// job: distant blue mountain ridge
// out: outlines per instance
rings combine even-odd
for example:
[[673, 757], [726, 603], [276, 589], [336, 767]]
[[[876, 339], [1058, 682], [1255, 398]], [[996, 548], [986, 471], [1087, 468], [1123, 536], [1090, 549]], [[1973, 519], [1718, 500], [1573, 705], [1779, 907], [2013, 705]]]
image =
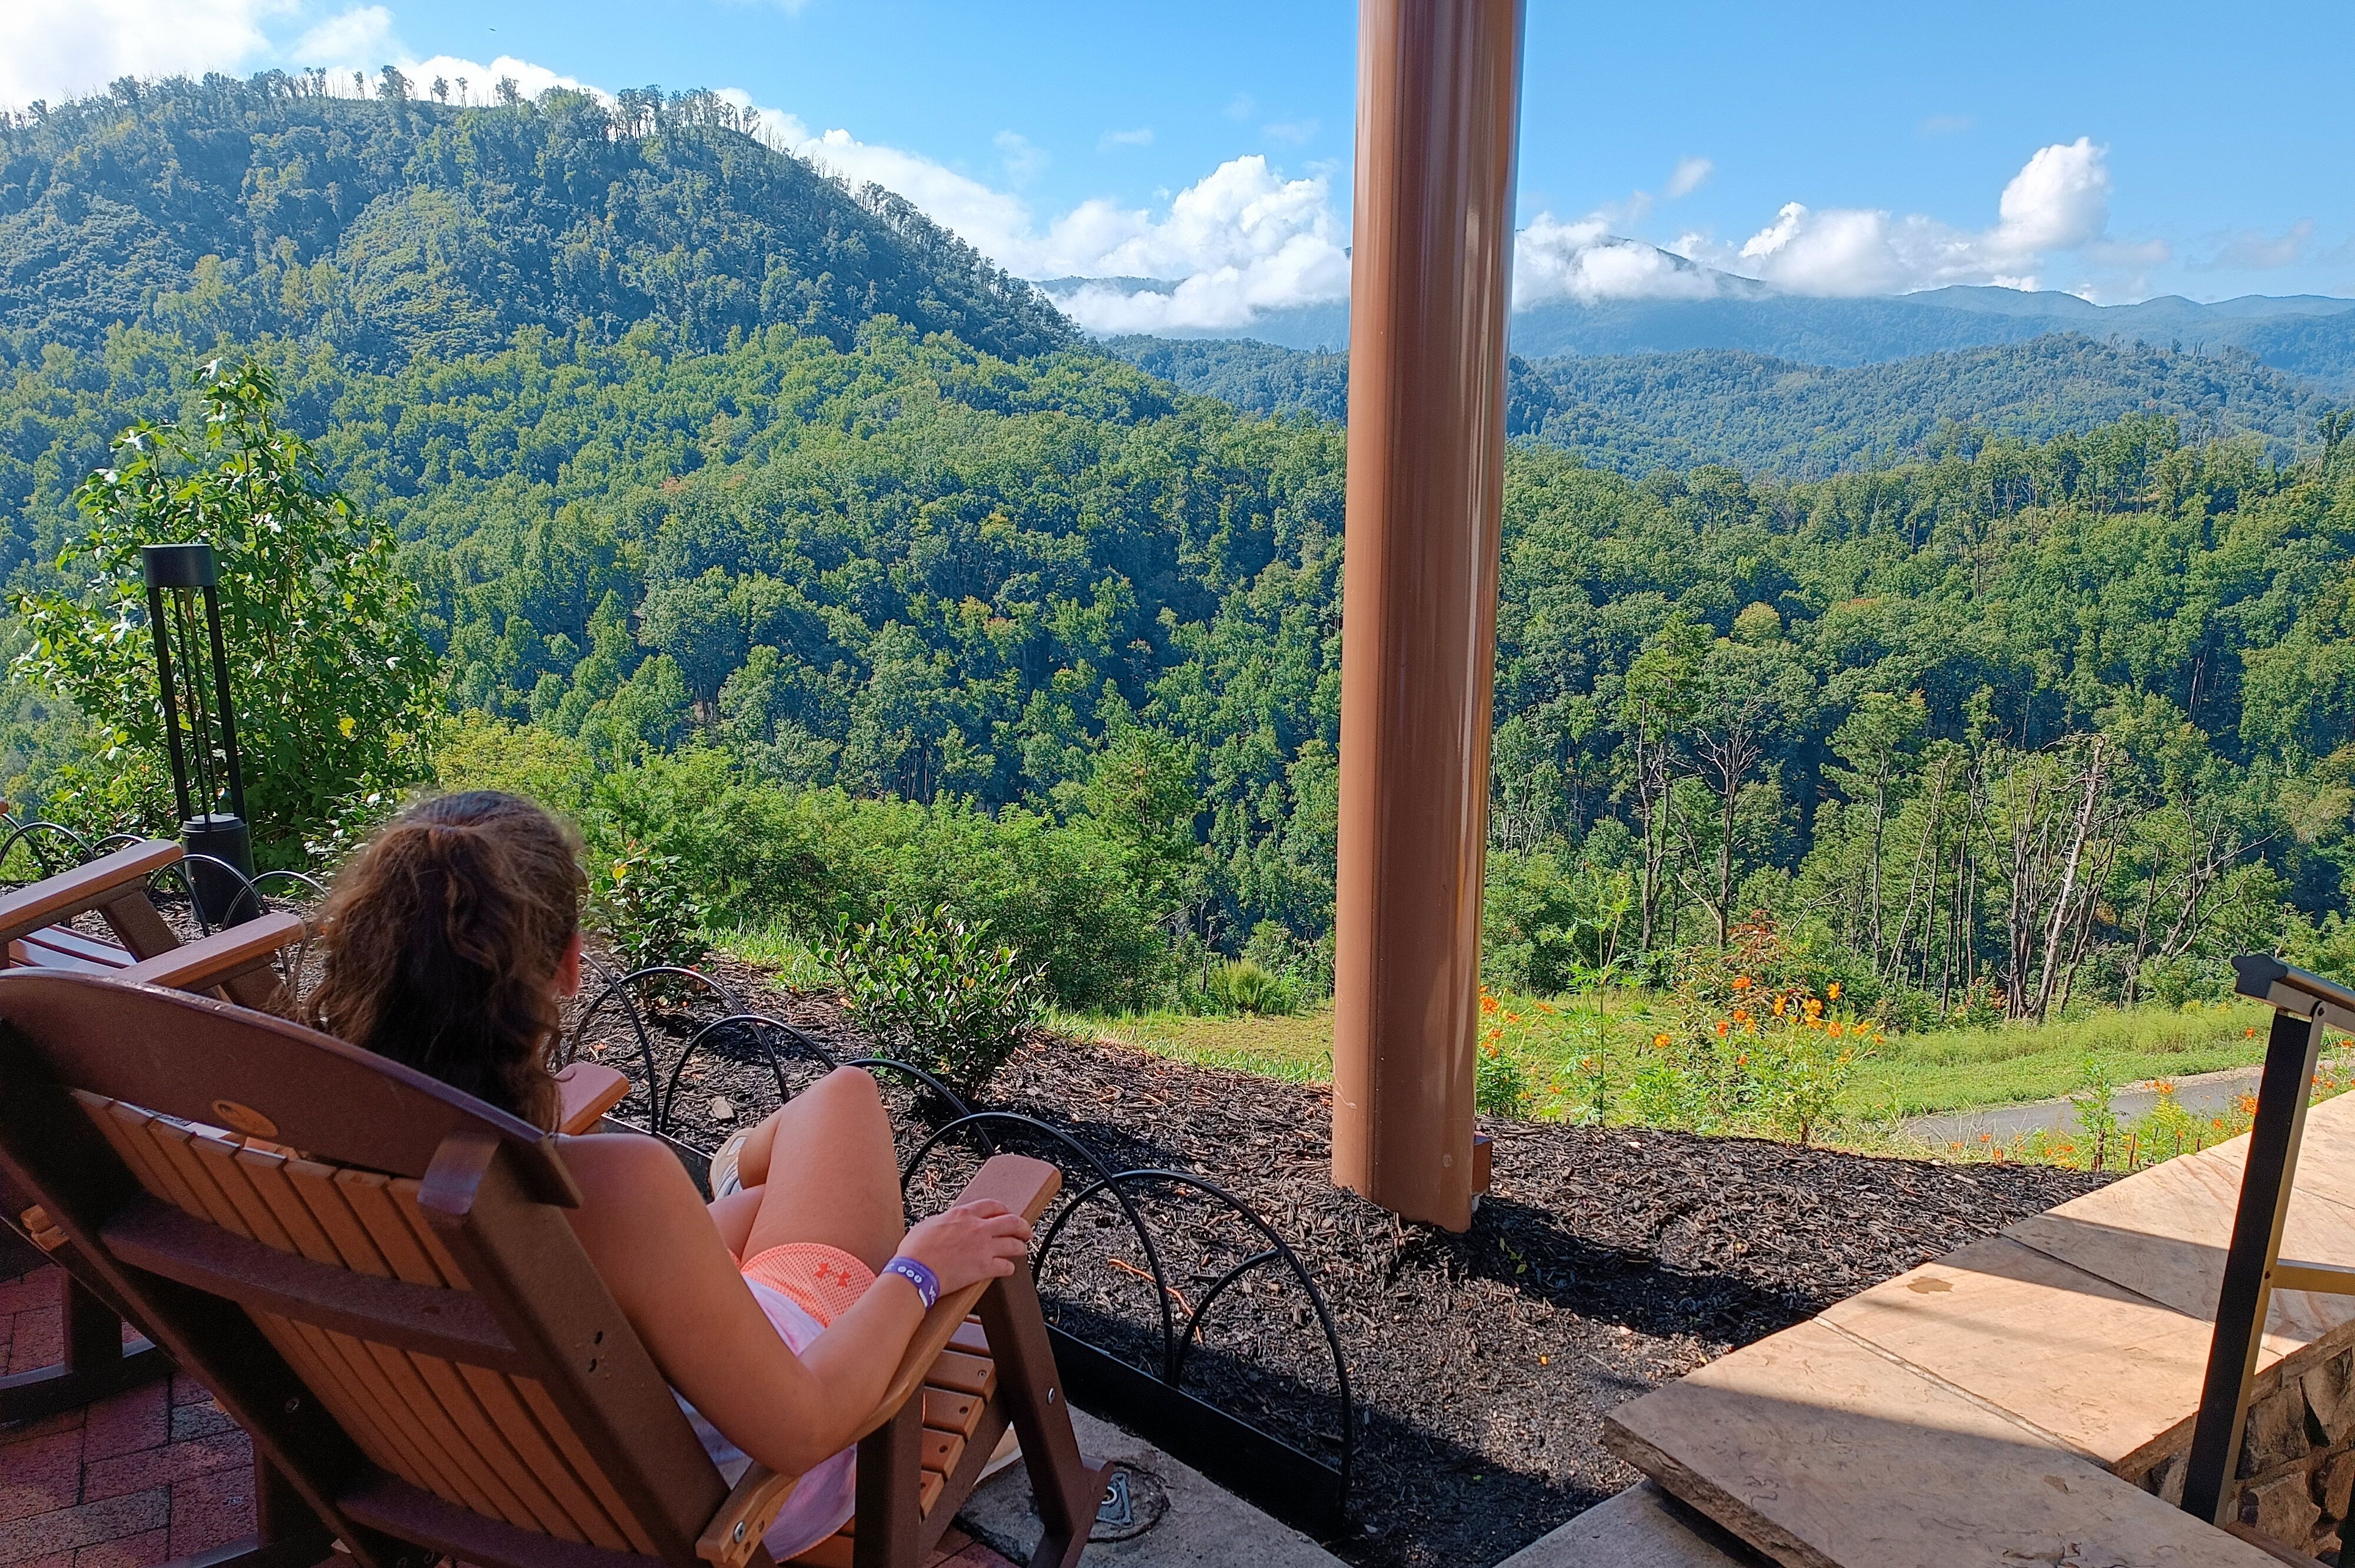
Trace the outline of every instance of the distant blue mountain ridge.
[[[2186, 351], [2243, 349], [2260, 364], [2335, 391], [2355, 391], [2355, 300], [2321, 296], [2247, 296], [2206, 304], [2173, 295], [2107, 307], [2060, 291], [1957, 286], [1892, 297], [1821, 298], [1781, 293], [1757, 281], [1682, 264], [1710, 278], [1717, 292], [1706, 298], [1547, 302], [1514, 313], [1511, 348], [1527, 359], [1733, 350], [1806, 365], [1852, 367], [1975, 347], [2021, 343], [2058, 331]], [[1168, 328], [1157, 334], [1167, 339], [1250, 339], [1287, 348], [1337, 350], [1348, 345], [1346, 301], [1264, 312], [1247, 325], [1220, 330]], [[1039, 284], [1049, 298], [1066, 307], [1082, 287], [1130, 292], [1169, 292], [1177, 285], [1157, 280], [1064, 278]]]

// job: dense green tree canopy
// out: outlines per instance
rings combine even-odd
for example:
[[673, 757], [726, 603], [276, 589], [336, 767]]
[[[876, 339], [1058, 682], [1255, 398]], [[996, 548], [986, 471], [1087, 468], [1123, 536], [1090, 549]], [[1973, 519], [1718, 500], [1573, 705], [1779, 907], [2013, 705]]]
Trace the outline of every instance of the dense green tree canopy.
[[[1576, 451], [1589, 462], [1639, 478], [1657, 469], [1719, 463], [1795, 480], [1928, 456], [1994, 435], [2044, 441], [2142, 414], [2174, 418], [2188, 440], [2255, 432], [2280, 459], [2314, 441], [2314, 420], [2331, 403], [2327, 394], [2236, 349], [2183, 349], [2057, 332], [2023, 343], [1936, 353], [1885, 363], [1832, 367], [1725, 350], [1511, 361], [1508, 433]], [[1307, 412], [1336, 420], [1346, 418], [1348, 356], [1243, 341], [1189, 341], [1126, 336], [1105, 341], [1106, 350], [1179, 386], [1262, 413]]]
[[110, 94], [0, 118], [0, 329], [27, 334], [27, 343], [99, 346], [111, 325], [144, 322], [177, 328], [202, 344], [217, 334], [298, 335], [378, 366], [500, 350], [523, 325], [616, 337], [640, 322], [659, 323], [679, 342], [707, 348], [776, 323], [846, 343], [877, 312], [1010, 355], [1066, 344], [1071, 329], [1028, 285], [1009, 279], [898, 196], [870, 186], [855, 192], [754, 138], [755, 122], [712, 94], [629, 90], [612, 104], [570, 90], [485, 107], [456, 107], [391, 92], [374, 102], [326, 96], [324, 78], [271, 72], [253, 79], [119, 82]]
[[[122, 545], [74, 497], [132, 420], [203, 422], [189, 366], [250, 344], [320, 467], [375, 539], [397, 539], [404, 612], [438, 660], [464, 777], [521, 777], [600, 824], [616, 849], [691, 867], [714, 918], [823, 924], [957, 900], [1035, 952], [1065, 1001], [1138, 1000], [1166, 958], [1250, 951], [1313, 976], [1332, 921], [1345, 436], [1330, 418], [1248, 412], [1068, 340], [1059, 319], [917, 219], [765, 150], [714, 100], [643, 94], [450, 109], [400, 95], [361, 104], [270, 78], [123, 90], [0, 131], [0, 572], [22, 593], [92, 597], [90, 550]], [[1614, 959], [1656, 976], [1769, 914], [1819, 966], [1895, 1018], [2213, 988], [2224, 952], [2261, 944], [2355, 965], [2345, 910], [2355, 763], [2355, 443], [2302, 392], [2238, 359], [2055, 339], [1841, 374], [1721, 355], [1523, 368], [1506, 478], [1489, 919], [1502, 979], [1553, 985]], [[37, 804], [59, 800], [107, 716], [59, 705], [56, 681], [16, 687], [0, 738], [0, 785]], [[1341, 362], [1267, 363], [1252, 349], [1125, 346], [1157, 372], [1325, 407]]]

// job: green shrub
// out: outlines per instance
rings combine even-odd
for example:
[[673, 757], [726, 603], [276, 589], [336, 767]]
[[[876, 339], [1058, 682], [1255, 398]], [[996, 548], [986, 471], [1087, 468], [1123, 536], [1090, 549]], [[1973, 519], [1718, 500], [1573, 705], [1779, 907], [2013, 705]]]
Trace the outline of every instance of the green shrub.
[[1262, 966], [1255, 959], [1247, 956], [1220, 963], [1211, 969], [1207, 989], [1211, 1001], [1221, 1010], [1249, 1015], [1285, 1015], [1296, 1010], [1293, 992], [1283, 978]]
[[1632, 891], [1625, 874], [1564, 861], [1550, 850], [1521, 853], [1499, 849], [1488, 854], [1483, 892], [1482, 968], [1484, 981], [1494, 989], [1537, 995], [1558, 995], [1579, 985], [1582, 972], [1610, 968]]
[[942, 906], [926, 914], [908, 914], [887, 903], [874, 920], [857, 927], [845, 917], [835, 935], [816, 944], [816, 956], [836, 975], [851, 1014], [882, 1051], [929, 1070], [962, 1093], [972, 1094], [1003, 1064], [1040, 1014], [1043, 1002], [1041, 969], [1024, 967], [1010, 946], [988, 944], [988, 922], [965, 923]]
[[1755, 1076], [1754, 1100], [1769, 1127], [1779, 1135], [1806, 1145], [1831, 1118], [1855, 1073], [1856, 1051], [1817, 1032], [1790, 1028], [1767, 1033], [1746, 1063]]
[[[91, 755], [59, 769], [54, 808], [82, 821], [154, 831], [172, 815], [171, 789], [140, 556], [144, 544], [206, 542], [216, 550], [222, 630], [256, 859], [265, 867], [300, 864], [306, 842], [328, 832], [351, 802], [372, 792], [395, 793], [420, 779], [441, 675], [421, 629], [419, 594], [397, 566], [392, 529], [360, 514], [334, 488], [310, 444], [280, 423], [277, 382], [260, 364], [211, 362], [197, 373], [201, 419], [133, 424], [115, 439], [111, 465], [98, 469], [73, 493], [86, 529], [68, 543], [52, 580], [72, 586], [16, 595], [12, 608], [29, 635], [11, 673], [17, 683], [72, 702], [92, 731]], [[227, 810], [226, 799], [193, 801], [197, 810]]]
[[1044, 971], [1047, 995], [1073, 1011], [1137, 1006], [1162, 991], [1172, 964], [1156, 906], [1130, 872], [1134, 851], [1086, 814], [1066, 823], [1015, 807], [993, 816], [964, 804], [855, 799], [841, 790], [793, 788], [750, 776], [733, 757], [697, 747], [601, 770], [581, 745], [538, 728], [470, 717], [450, 725], [435, 758], [440, 788], [502, 788], [530, 796], [580, 821], [594, 865], [640, 852], [671, 858], [677, 881], [714, 923], [781, 927], [813, 944], [842, 925], [875, 922], [885, 906], [926, 910], [944, 906], [958, 918], [987, 928]]
[[703, 934], [707, 913], [682, 878], [678, 858], [632, 842], [620, 858], [595, 861], [591, 879], [591, 917], [635, 969], [656, 966], [692, 967], [711, 950]]
[[2355, 984], [2355, 921], [2347, 920], [2334, 909], [2318, 923], [2294, 912], [2286, 924], [2282, 949], [2288, 962], [2344, 984]]
[[1475, 1108], [1481, 1114], [1496, 1117], [1518, 1117], [1526, 1114], [1531, 1096], [1529, 1075], [1521, 1063], [1494, 1040], [1484, 1040], [1476, 1052]]

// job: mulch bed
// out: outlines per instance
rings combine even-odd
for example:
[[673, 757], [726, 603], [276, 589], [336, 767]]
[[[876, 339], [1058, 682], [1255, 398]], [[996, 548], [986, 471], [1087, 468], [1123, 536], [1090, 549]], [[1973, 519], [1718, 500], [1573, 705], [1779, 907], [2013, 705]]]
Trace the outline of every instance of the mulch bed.
[[[2103, 1178], [2039, 1167], [1944, 1165], [1656, 1130], [1494, 1122], [1496, 1186], [1464, 1235], [1405, 1224], [1329, 1183], [1329, 1095], [1319, 1089], [1194, 1066], [1107, 1044], [1042, 1036], [1000, 1069], [983, 1098], [1069, 1131], [1113, 1167], [1168, 1167], [1205, 1175], [1252, 1204], [1295, 1249], [1332, 1309], [1360, 1414], [1350, 1536], [1327, 1543], [1350, 1562], [1375, 1566], [1494, 1563], [1637, 1478], [1599, 1446], [1602, 1416], [1614, 1406], [1892, 1275], [2101, 1184]], [[1336, 1429], [1331, 1374], [1303, 1296], [1276, 1270], [1260, 1269], [1206, 1313], [1185, 1386], [1328, 1458]], [[1100, 1201], [1071, 1224], [1041, 1286], [1070, 1328], [1145, 1363], [1158, 1354], [1157, 1293], [1120, 1217]], [[1176, 1192], [1147, 1202], [1181, 1325], [1203, 1287], [1260, 1244], [1214, 1208]], [[776, 1101], [766, 1058], [730, 1049], [689, 1065], [673, 1130], [706, 1148]], [[722, 959], [709, 967], [748, 1006], [789, 1021], [846, 1055], [865, 1053], [831, 1001], [784, 991], [751, 967]], [[629, 1067], [623, 1034], [600, 1027], [609, 1062]], [[660, 1032], [673, 1041], [666, 1072], [690, 1026], [675, 1019]], [[900, 1096], [908, 1127], [922, 1130], [914, 1096]], [[727, 1119], [708, 1115], [713, 1095], [729, 1101]], [[929, 1190], [945, 1195], [958, 1177], [947, 1171]]]
[[[1064, 1129], [1113, 1168], [1166, 1167], [1206, 1176], [1250, 1203], [1292, 1245], [1331, 1309], [1359, 1414], [1349, 1534], [1327, 1544], [1366, 1568], [1495, 1563], [1637, 1478], [1599, 1446], [1602, 1416], [1615, 1405], [1919, 1263], [2102, 1184], [2107, 1178], [2041, 1167], [1940, 1164], [1657, 1130], [1483, 1121], [1496, 1140], [1494, 1188], [1462, 1236], [1401, 1222], [1329, 1182], [1330, 1095], [1322, 1089], [1183, 1064], [1110, 1044], [1041, 1035], [998, 1071], [982, 1099]], [[1183, 1386], [1328, 1460], [1336, 1454], [1335, 1384], [1305, 1296], [1275, 1270], [1257, 1270], [1204, 1315]], [[1122, 1218], [1101, 1198], [1070, 1224], [1040, 1285], [1066, 1327], [1143, 1366], [1160, 1356], [1160, 1293]], [[686, 1066], [671, 1132], [707, 1150], [772, 1108], [779, 1097], [769, 1060], [741, 1039], [719, 1039]], [[1163, 1248], [1164, 1277], [1180, 1326], [1208, 1285], [1263, 1244], [1215, 1206], [1176, 1191], [1137, 1200]], [[788, 991], [754, 966], [716, 956], [704, 966], [741, 1008], [783, 1019], [846, 1058], [868, 1051], [833, 1000]], [[697, 1027], [733, 1010], [682, 991], [650, 1021], [655, 1061], [666, 1075]], [[621, 1014], [609, 1011], [588, 1033], [599, 1057], [643, 1078], [636, 1044]], [[954, 1150], [911, 1184], [911, 1204], [944, 1202], [973, 1162]], [[905, 1157], [941, 1109], [893, 1086]], [[644, 1120], [650, 1086], [638, 1082], [621, 1114]], [[167, 919], [193, 927], [178, 900], [165, 900]], [[818, 1069], [793, 1063], [788, 1083], [806, 1083]]]

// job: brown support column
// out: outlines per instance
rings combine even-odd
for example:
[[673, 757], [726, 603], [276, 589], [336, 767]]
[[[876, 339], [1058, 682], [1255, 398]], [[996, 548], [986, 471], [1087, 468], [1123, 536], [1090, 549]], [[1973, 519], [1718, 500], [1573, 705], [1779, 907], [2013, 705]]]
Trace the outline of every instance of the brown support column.
[[1337, 927], [1334, 1180], [1406, 1217], [1460, 1231], [1470, 1225], [1481, 887], [1487, 828], [1520, 16], [1519, 0], [1361, 0], [1348, 418]]

